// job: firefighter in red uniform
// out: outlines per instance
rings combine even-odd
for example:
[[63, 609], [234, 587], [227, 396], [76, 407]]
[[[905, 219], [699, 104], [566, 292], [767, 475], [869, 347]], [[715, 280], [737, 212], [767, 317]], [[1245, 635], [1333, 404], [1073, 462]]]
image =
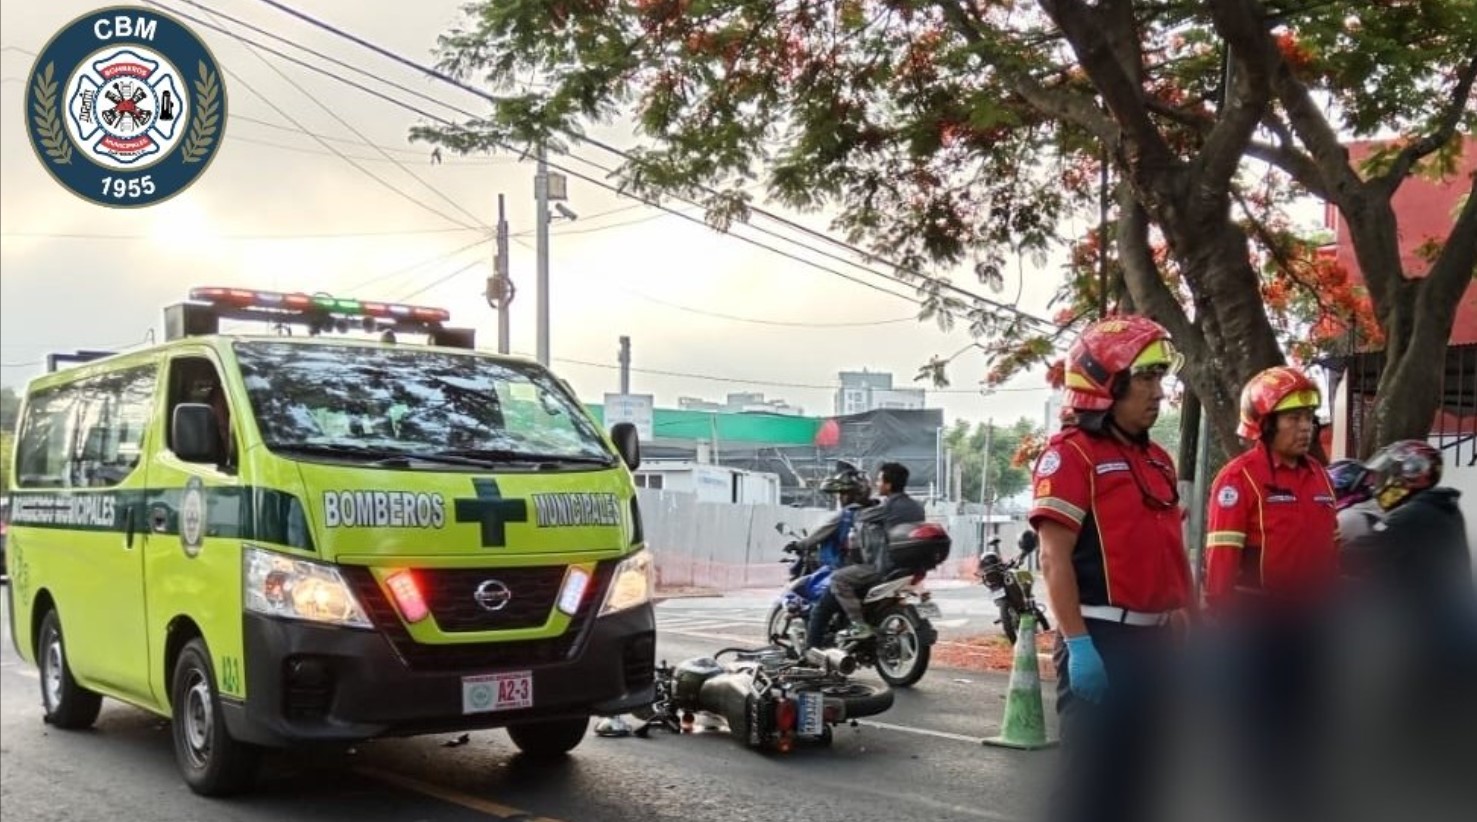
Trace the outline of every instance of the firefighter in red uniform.
[[1050, 443], [1036, 463], [1030, 525], [1039, 532], [1044, 578], [1060, 631], [1055, 655], [1062, 752], [1060, 784], [1053, 797], [1053, 817], [1064, 822], [1144, 822], [1151, 819], [1153, 759], [1159, 751], [1175, 646], [1171, 620], [1192, 604], [1191, 575], [1183, 544], [1176, 474], [1170, 456], [1148, 438], [1164, 397], [1162, 382], [1178, 361], [1165, 329], [1144, 317], [1124, 316], [1100, 321], [1086, 329], [1067, 355], [1064, 429]]
[[1306, 768], [1319, 758], [1309, 745], [1317, 740], [1317, 712], [1325, 702], [1317, 689], [1326, 679], [1319, 673], [1325, 641], [1319, 635], [1340, 578], [1336, 495], [1324, 466], [1310, 455], [1321, 398], [1317, 385], [1296, 369], [1276, 366], [1254, 376], [1242, 390], [1239, 435], [1251, 445], [1224, 466], [1213, 483], [1208, 503], [1206, 597], [1207, 608], [1227, 634], [1235, 663], [1228, 690], [1241, 767], [1235, 791], [1247, 804], [1245, 811], [1259, 818], [1305, 818], [1311, 810], [1313, 775]]

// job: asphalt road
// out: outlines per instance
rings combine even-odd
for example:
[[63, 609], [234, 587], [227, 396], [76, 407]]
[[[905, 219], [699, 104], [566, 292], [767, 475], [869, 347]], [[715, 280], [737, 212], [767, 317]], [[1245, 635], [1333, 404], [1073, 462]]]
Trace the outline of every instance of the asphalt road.
[[[37, 673], [15, 655], [6, 629], [0, 655], [0, 815], [18, 822], [148, 819], [160, 822], [354, 820], [358, 822], [455, 822], [494, 819], [549, 819], [570, 822], [792, 820], [1031, 820], [1053, 753], [1027, 753], [984, 747], [979, 740], [996, 732], [1003, 712], [1006, 676], [933, 670], [915, 689], [899, 693], [893, 710], [858, 728], [840, 728], [834, 745], [772, 757], [751, 752], [722, 733], [606, 739], [591, 735], [564, 763], [539, 767], [523, 760], [502, 731], [473, 732], [462, 745], [451, 735], [367, 742], [348, 750], [291, 752], [270, 756], [254, 795], [225, 801], [197, 798], [177, 778], [167, 722], [131, 707], [108, 701], [94, 731], [61, 732], [42, 724]], [[659, 657], [672, 661], [712, 652], [727, 639], [760, 639], [764, 603], [679, 599], [659, 606]]]

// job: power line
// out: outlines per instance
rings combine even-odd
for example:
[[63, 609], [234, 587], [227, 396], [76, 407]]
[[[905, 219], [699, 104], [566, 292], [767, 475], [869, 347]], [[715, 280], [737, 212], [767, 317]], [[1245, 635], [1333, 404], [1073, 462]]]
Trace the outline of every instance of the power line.
[[[772, 387], [834, 391], [840, 388], [840, 384], [820, 384], [748, 379], [735, 377], [634, 367], [628, 369], [635, 373], [728, 383]], [[573, 365], [610, 370], [618, 370], [623, 367], [617, 364], [595, 362], [569, 358], [553, 357], [555, 361]], [[939, 394], [979, 394], [982, 389], [923, 389], [926, 393]], [[1054, 390], [1047, 386], [1034, 387], [996, 388], [991, 392], [1037, 392]]]
[[[1018, 308], [969, 291], [940, 278], [914, 270], [908, 270], [901, 265], [757, 206], [750, 206], [749, 210], [792, 229], [832, 244], [869, 259], [876, 259], [944, 290], [952, 291], [970, 300], [1007, 312], [1036, 325], [1056, 330], [1057, 324], [1047, 319], [1035, 316]], [[495, 104], [500, 102], [497, 97], [436, 69], [416, 62], [306, 13], [275, 0], [259, 0], [271, 7], [361, 46], [394, 61]], [[632, 159], [630, 154], [598, 139], [582, 135], [575, 134], [570, 136], [627, 160]], [[718, 195], [718, 191], [702, 186], [708, 193]]]
[[615, 286], [618, 290], [643, 300], [677, 310], [698, 315], [738, 322], [769, 326], [808, 328], [849, 328], [872, 327], [903, 323], [916, 323], [919, 319], [915, 316], [892, 319], [868, 321], [838, 322], [810, 322], [774, 320], [741, 316], [712, 311], [667, 301], [626, 287]]
[[[234, 121], [239, 121], [289, 133], [307, 135], [352, 146], [377, 148], [384, 151], [425, 159], [427, 155], [425, 151], [351, 139], [311, 131], [307, 132], [290, 126], [251, 116], [232, 112], [229, 117]], [[487, 157], [485, 158], [470, 158], [437, 161], [442, 164], [451, 165], [500, 165], [517, 163], [516, 159], [508, 157]], [[332, 155], [321, 149], [272, 143], [257, 138], [249, 141], [282, 148], [323, 155]], [[356, 159], [377, 162], [390, 162], [381, 157], [369, 157], [354, 155]], [[236, 137], [232, 139], [246, 139]]]
[[[469, 218], [475, 224], [491, 230], [479, 216], [473, 213], [391, 155], [388, 151], [369, 140], [360, 130], [279, 68], [269, 61], [253, 48], [248, 47], [254, 56], [287, 83], [310, 100], [336, 121], [392, 162], [398, 167], [442, 200]], [[204, 8], [192, 0], [182, 0], [194, 6]], [[207, 13], [223, 17], [227, 16], [206, 9]], [[160, 6], [155, 0], [147, 0], [152, 4]]]
[[[403, 198], [449, 222], [471, 230], [477, 227], [450, 216], [404, 191], [347, 156], [329, 143], [319, 138], [315, 138], [324, 147], [362, 173]], [[222, 70], [275, 111], [277, 114], [308, 134], [308, 129], [269, 98], [236, 73], [222, 66]], [[147, 3], [166, 10], [197, 23], [227, 34], [233, 34], [225, 28], [167, 7], [153, 0], [143, 0]], [[245, 42], [244, 38], [236, 37]]]
[[478, 259], [450, 273], [431, 282], [424, 286], [401, 297], [396, 300], [398, 302], [405, 302], [435, 287], [440, 285], [461, 274], [483, 263]]
[[375, 276], [352, 287], [349, 292], [361, 292], [370, 286], [409, 272], [426, 265], [449, 259], [469, 250], [493, 241], [494, 237], [485, 237], [449, 252], [444, 252], [392, 271]]
[[[262, 50], [326, 76], [352, 87], [444, 125], [455, 125], [451, 121], [320, 67], [305, 62], [218, 25], [183, 12], [174, 11], [181, 17], [246, 43], [251, 44]], [[734, 238], [872, 289], [918, 305], [919, 299], [889, 290], [743, 235], [731, 231], [724, 233]], [[630, 196], [617, 187], [598, 179], [574, 171], [551, 161], [548, 166], [567, 175], [586, 181], [598, 187], [622, 196]], [[646, 202], [646, 205], [706, 227], [711, 228], [705, 221], [657, 203]], [[791, 238], [781, 238], [810, 250], [816, 250]], [[872, 271], [875, 275], [887, 277], [887, 275]], [[683, 200], [691, 205], [702, 207], [698, 204]], [[894, 278], [887, 278], [895, 282], [902, 282]], [[466, 116], [475, 116], [468, 112]]]

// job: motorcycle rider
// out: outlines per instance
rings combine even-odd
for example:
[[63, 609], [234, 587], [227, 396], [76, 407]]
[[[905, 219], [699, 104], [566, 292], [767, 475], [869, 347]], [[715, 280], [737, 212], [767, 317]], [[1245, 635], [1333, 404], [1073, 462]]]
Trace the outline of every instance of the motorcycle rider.
[[1042, 568], [1059, 632], [1055, 654], [1062, 752], [1058, 786], [1052, 797], [1052, 817], [1059, 822], [1145, 822], [1152, 819], [1153, 773], [1163, 740], [1175, 649], [1172, 621], [1177, 613], [1192, 606], [1190, 569], [1183, 542], [1176, 473], [1170, 455], [1148, 438], [1165, 395], [1161, 382], [1179, 362], [1166, 329], [1143, 316], [1126, 315], [1099, 321], [1087, 327], [1069, 351], [1066, 362], [1063, 430], [1052, 437], [1033, 471], [1034, 500], [1027, 520], [1039, 535]]
[[834, 514], [808, 535], [785, 546], [784, 551], [798, 555], [791, 567], [791, 580], [798, 579], [804, 572], [804, 557], [809, 551], [816, 550], [820, 565], [838, 568], [843, 564], [849, 537], [857, 510], [875, 504], [870, 496], [870, 486], [864, 473], [849, 463], [839, 461], [836, 473], [824, 480], [818, 488], [822, 493], [835, 496], [839, 507]]
[[[868, 589], [882, 580], [891, 567], [885, 539], [859, 539], [860, 555], [855, 563], [841, 568], [832, 575], [830, 588], [836, 602], [846, 613], [851, 622], [850, 637], [860, 639], [872, 636], [873, 632], [864, 617], [861, 598]], [[923, 506], [905, 492], [910, 472], [903, 464], [888, 461], [879, 467], [876, 482], [876, 490], [882, 502], [858, 515], [858, 527], [890, 529], [898, 525], [925, 521], [926, 515]], [[819, 624], [823, 629], [827, 622], [816, 622], [813, 614], [812, 626]]]
[[1238, 434], [1249, 446], [1225, 465], [1211, 484], [1206, 531], [1206, 602], [1236, 663], [1222, 681], [1230, 720], [1227, 727], [1240, 751], [1237, 798], [1252, 805], [1245, 811], [1262, 818], [1309, 818], [1313, 799], [1309, 767], [1320, 761], [1312, 746], [1319, 737], [1319, 714], [1325, 704], [1320, 687], [1327, 683], [1324, 635], [1320, 634], [1341, 579], [1335, 490], [1325, 467], [1310, 455], [1321, 394], [1316, 384], [1299, 370], [1281, 366], [1265, 369], [1251, 378], [1242, 389]]
[[1472, 682], [1477, 679], [1477, 595], [1464, 517], [1458, 504], [1460, 491], [1439, 485], [1443, 471], [1442, 451], [1421, 440], [1401, 440], [1386, 446], [1366, 463], [1374, 498], [1386, 514], [1361, 552], [1367, 556], [1364, 599], [1394, 640], [1386, 649], [1375, 649], [1380, 667], [1399, 673], [1387, 701], [1373, 706], [1367, 715], [1387, 717], [1388, 736], [1379, 737], [1371, 747], [1386, 752], [1380, 775], [1391, 782], [1408, 781], [1411, 796], [1400, 798], [1414, 819], [1469, 819], [1471, 763], [1477, 760], [1473, 731], [1477, 726], [1477, 702], [1472, 699]]

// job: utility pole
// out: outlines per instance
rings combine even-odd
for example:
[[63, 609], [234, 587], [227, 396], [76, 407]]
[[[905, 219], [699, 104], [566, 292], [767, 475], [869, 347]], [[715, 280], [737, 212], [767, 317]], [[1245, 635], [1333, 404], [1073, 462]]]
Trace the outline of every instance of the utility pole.
[[630, 366], [631, 362], [630, 337], [623, 335], [619, 337], [620, 347], [619, 355], [620, 375], [620, 392], [622, 396], [628, 396], [630, 392]]
[[494, 266], [494, 282], [490, 284], [488, 298], [497, 300], [498, 323], [498, 353], [505, 355], [510, 353], [510, 304], [513, 289], [509, 275], [509, 232], [505, 214], [505, 196], [499, 192], [498, 199], [498, 217]]
[[536, 305], [537, 324], [536, 335], [536, 356], [539, 363], [546, 367], [550, 364], [549, 293], [549, 175], [545, 147], [541, 142], [537, 151], [537, 166], [535, 178], [537, 272], [536, 286], [537, 290]]
[[985, 523], [986, 533], [989, 534], [993, 532], [992, 514], [993, 510], [993, 501], [989, 482], [990, 476], [989, 472], [993, 443], [993, 418], [991, 417], [987, 422], [984, 456], [984, 464], [982, 470], [982, 482], [981, 501], [985, 508]]

